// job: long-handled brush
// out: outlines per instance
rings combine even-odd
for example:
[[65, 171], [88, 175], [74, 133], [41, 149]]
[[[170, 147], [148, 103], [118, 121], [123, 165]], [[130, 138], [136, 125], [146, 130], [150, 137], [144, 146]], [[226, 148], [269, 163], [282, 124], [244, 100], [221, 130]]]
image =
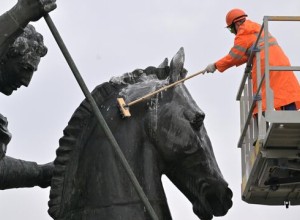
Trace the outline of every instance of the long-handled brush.
[[200, 74], [204, 74], [206, 70], [202, 70], [185, 78], [177, 81], [173, 83], [163, 87], [142, 97], [135, 100], [127, 104], [126, 103], [123, 98], [117, 98], [118, 105], [121, 112], [121, 114], [123, 118], [130, 117], [131, 115], [129, 109], [129, 107], [144, 100], [153, 96], [174, 86], [196, 76]]

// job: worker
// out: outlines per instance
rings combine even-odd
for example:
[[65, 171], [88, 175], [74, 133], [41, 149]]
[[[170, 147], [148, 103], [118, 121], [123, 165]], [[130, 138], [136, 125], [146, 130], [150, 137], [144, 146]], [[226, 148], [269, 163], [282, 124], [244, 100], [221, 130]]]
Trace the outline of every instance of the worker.
[[[252, 50], [262, 26], [248, 19], [247, 20], [247, 15], [243, 10], [235, 8], [229, 11], [226, 16], [226, 21], [228, 30], [235, 35], [234, 44], [227, 55], [215, 62], [208, 65], [206, 68], [204, 73], [213, 73], [217, 70], [222, 72], [233, 66], [238, 66], [246, 63]], [[270, 71], [270, 86], [274, 94], [274, 108], [278, 110], [296, 110], [300, 108], [300, 86], [296, 77], [292, 71]], [[290, 62], [280, 46], [278, 44], [276, 39], [269, 33], [268, 39], [269, 47], [269, 62], [270, 66], [290, 66]], [[260, 56], [261, 62], [261, 73], [264, 73], [265, 56], [264, 49], [263, 32], [257, 47], [261, 50]], [[257, 68], [255, 55], [252, 64], [253, 93], [256, 93], [258, 84], [256, 74]], [[265, 82], [262, 85], [262, 108], [264, 112], [266, 109], [266, 105]], [[257, 113], [257, 106], [253, 113]]]
[[[41, 58], [46, 55], [47, 49], [43, 42], [43, 38], [41, 34], [37, 32], [33, 26], [28, 23], [31, 21], [35, 21], [39, 19], [46, 13], [50, 12], [56, 8], [56, 0], [18, 0], [15, 6], [7, 12], [0, 16], [0, 92], [6, 96], [10, 95], [21, 86], [28, 86], [31, 80], [33, 73], [36, 71]], [[52, 162], [43, 165], [39, 165], [34, 162], [21, 160], [6, 156], [6, 150], [11, 138], [11, 134], [7, 127], [8, 123], [6, 118], [0, 113], [0, 190], [21, 187], [28, 187], [39, 186], [43, 188], [50, 186], [54, 167]]]

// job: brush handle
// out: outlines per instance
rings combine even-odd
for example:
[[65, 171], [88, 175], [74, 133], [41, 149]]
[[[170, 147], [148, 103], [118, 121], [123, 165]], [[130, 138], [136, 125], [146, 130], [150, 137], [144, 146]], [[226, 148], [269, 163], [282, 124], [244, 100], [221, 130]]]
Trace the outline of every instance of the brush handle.
[[178, 85], [178, 84], [183, 82], [200, 74], [204, 74], [205, 72], [205, 70], [202, 70], [185, 78], [177, 81], [173, 83], [163, 87], [157, 90], [142, 97], [131, 102], [126, 105], [125, 106], [125, 107], [129, 107], [148, 98], [154, 96], [156, 94], [166, 90], [177, 85]]

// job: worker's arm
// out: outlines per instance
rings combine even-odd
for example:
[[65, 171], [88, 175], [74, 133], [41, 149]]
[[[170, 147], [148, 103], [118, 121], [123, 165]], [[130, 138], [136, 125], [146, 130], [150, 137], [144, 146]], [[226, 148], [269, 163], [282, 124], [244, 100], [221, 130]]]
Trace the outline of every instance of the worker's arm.
[[234, 45], [230, 50], [228, 54], [216, 62], [215, 63], [216, 69], [217, 67], [218, 71], [222, 72], [229, 68], [233, 66], [238, 66], [243, 64], [246, 63], [248, 58], [247, 53], [249, 46], [252, 43], [240, 37], [236, 37], [235, 42], [234, 40]]
[[17, 4], [7, 12], [0, 16], [0, 58], [5, 54], [9, 44], [10, 44], [23, 32], [23, 28], [31, 21], [35, 21], [39, 19], [46, 13], [50, 12], [56, 8], [56, 0], [18, 0]]

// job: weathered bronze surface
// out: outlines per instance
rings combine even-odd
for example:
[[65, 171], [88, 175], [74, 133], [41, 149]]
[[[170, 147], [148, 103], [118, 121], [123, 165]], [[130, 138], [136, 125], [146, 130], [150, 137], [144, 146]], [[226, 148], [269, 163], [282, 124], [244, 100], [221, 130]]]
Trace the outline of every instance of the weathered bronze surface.
[[[129, 102], [146, 94], [185, 77], [187, 71], [183, 68], [184, 62], [184, 53], [183, 48], [174, 56], [169, 67], [167, 58], [159, 67], [149, 67], [143, 70], [139, 69], [119, 77], [112, 78], [110, 82], [104, 83], [96, 87], [92, 94], [98, 106], [101, 111], [156, 213], [160, 219], [171, 219], [170, 213], [161, 180], [161, 176], [165, 174], [192, 203], [194, 212], [200, 219], [205, 220], [211, 219], [215, 216], [225, 215], [232, 205], [232, 193], [222, 175], [216, 162], [211, 144], [203, 123], [205, 115], [192, 98], [184, 84], [174, 87], [138, 104], [131, 108], [132, 117], [128, 119], [123, 119], [118, 109], [116, 100], [119, 96]], [[7, 127], [8, 123], [6, 118], [0, 114], [0, 189], [37, 186], [44, 187], [51, 185], [49, 208], [49, 214], [57, 220], [133, 219], [150, 219], [148, 214], [104, 133], [97, 123], [88, 102], [84, 100], [74, 113], [64, 131], [64, 136], [60, 139], [55, 162], [43, 165], [39, 165], [33, 162], [19, 160], [5, 155], [6, 149], [11, 137]], [[21, 86], [28, 86], [33, 74], [37, 69], [41, 57], [45, 56], [47, 49], [43, 43], [43, 38], [28, 22], [37, 20], [56, 7], [55, 0], [20, 0], [11, 10], [0, 17], [0, 30], [6, 30], [0, 33], [0, 92], [9, 96]]]
[[[202, 110], [198, 107], [185, 86], [181, 84], [162, 93], [131, 108], [132, 117], [123, 119], [118, 109], [116, 98], [122, 96], [128, 102], [184, 77], [187, 70], [183, 69], [184, 59], [184, 52], [181, 48], [171, 62], [170, 67], [165, 60], [159, 68], [149, 67], [143, 70], [139, 69], [119, 77], [114, 77], [110, 81], [97, 86], [92, 94], [106, 121], [113, 133], [137, 178], [143, 188], [159, 219], [172, 219], [161, 181], [161, 177], [164, 173], [192, 203], [194, 212], [201, 219], [212, 219], [212, 217], [225, 215], [232, 205], [232, 194], [218, 167], [209, 138], [206, 132], [203, 122], [205, 116]], [[57, 157], [54, 162], [55, 167], [51, 187], [49, 206], [49, 213], [54, 219], [67, 220], [84, 219], [88, 220], [101, 219], [128, 219], [150, 219], [132, 184], [111, 147], [107, 138], [95, 119], [88, 102], [84, 100], [74, 113], [64, 131], [64, 136], [60, 139], [57, 151]]]
[[[42, 35], [37, 32], [33, 26], [28, 24], [31, 21], [35, 21], [42, 17], [44, 14], [49, 12], [56, 8], [55, 0], [45, 0], [41, 1], [35, 0], [19, 0], [15, 6], [11, 10], [0, 16], [0, 92], [8, 96], [10, 95], [21, 86], [28, 86], [34, 72], [36, 71], [41, 58], [46, 55], [47, 49], [44, 44]], [[50, 186], [53, 169], [53, 163], [49, 163], [44, 165], [39, 165], [34, 162], [25, 161], [5, 156], [7, 146], [11, 138], [11, 135], [7, 127], [8, 123], [6, 118], [0, 114], [0, 189], [6, 189], [22, 187], [31, 187], [36, 186], [45, 187]]]

